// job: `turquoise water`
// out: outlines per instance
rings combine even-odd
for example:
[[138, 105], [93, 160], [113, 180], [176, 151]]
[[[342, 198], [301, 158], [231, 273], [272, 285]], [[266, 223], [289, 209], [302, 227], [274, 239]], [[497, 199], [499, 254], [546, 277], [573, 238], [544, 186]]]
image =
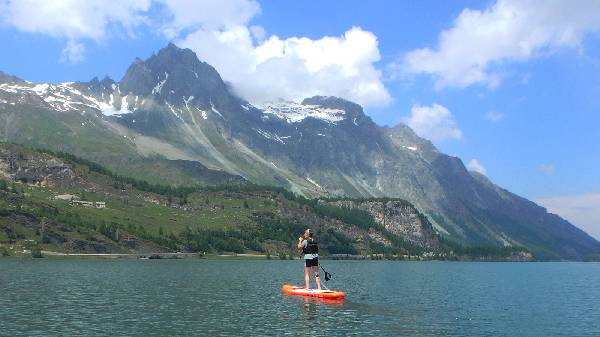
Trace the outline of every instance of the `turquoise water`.
[[246, 336], [250, 335], [347, 336], [351, 335], [414, 336], [600, 336], [600, 263], [476, 263], [365, 261], [322, 261], [334, 277], [328, 287], [347, 291], [347, 300], [341, 305], [281, 295], [280, 288], [283, 283], [301, 283], [303, 279], [302, 261], [114, 260], [32, 260], [0, 259], [0, 334], [8, 336], [75, 335], [163, 336], [218, 335]]

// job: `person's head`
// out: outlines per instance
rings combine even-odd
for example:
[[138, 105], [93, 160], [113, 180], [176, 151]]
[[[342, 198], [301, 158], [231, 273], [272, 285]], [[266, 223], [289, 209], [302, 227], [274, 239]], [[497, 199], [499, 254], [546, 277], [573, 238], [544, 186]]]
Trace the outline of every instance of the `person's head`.
[[311, 230], [310, 229], [306, 229], [303, 236], [304, 236], [305, 239], [308, 239], [313, 237], [313, 234]]

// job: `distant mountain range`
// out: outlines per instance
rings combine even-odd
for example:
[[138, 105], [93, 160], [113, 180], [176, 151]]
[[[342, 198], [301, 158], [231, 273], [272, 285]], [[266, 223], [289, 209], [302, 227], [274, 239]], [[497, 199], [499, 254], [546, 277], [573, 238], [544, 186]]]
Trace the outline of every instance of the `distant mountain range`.
[[600, 250], [600, 243], [562, 218], [529, 201], [495, 185], [483, 175], [467, 171], [461, 160], [441, 153], [427, 140], [419, 137], [406, 125], [400, 124], [392, 128], [377, 125], [364, 112], [361, 106], [338, 97], [315, 96], [296, 102], [250, 103], [239, 97], [212, 66], [199, 60], [192, 51], [170, 44], [146, 60], [135, 59], [119, 83], [109, 78], [58, 84], [34, 84], [0, 72], [0, 139], [23, 144], [68, 152], [100, 163], [119, 173], [157, 182], [176, 184], [218, 184], [245, 180], [259, 184], [279, 186], [308, 197], [347, 196], [359, 198], [374, 197], [394, 197], [408, 200], [427, 216], [438, 234], [451, 240], [472, 245], [525, 246], [540, 257], [579, 259]]

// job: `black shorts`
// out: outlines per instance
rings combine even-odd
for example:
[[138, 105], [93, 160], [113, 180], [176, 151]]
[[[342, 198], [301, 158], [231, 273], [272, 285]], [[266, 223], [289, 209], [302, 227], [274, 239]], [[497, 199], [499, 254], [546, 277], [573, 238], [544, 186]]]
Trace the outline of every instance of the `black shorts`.
[[318, 266], [318, 257], [311, 259], [305, 259], [305, 266], [307, 267], [316, 266], [314, 267]]

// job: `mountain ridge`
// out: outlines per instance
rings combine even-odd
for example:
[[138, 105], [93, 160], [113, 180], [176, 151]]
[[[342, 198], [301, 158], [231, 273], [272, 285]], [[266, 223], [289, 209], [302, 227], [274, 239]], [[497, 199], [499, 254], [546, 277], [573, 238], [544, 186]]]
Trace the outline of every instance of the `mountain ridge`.
[[290, 238], [294, 238], [308, 226], [318, 233], [322, 255], [347, 258], [379, 258], [421, 260], [441, 259], [446, 260], [531, 261], [535, 257], [523, 247], [466, 247], [442, 240], [434, 233], [428, 220], [409, 202], [398, 199], [306, 199], [279, 188], [246, 184], [235, 184], [207, 187], [194, 186], [180, 187], [150, 183], [141, 179], [121, 176], [97, 164], [68, 153], [59, 153], [0, 142], [0, 251], [3, 256], [17, 256], [42, 251], [55, 255], [74, 253], [128, 254], [134, 256], [182, 252], [203, 255], [207, 253], [263, 253], [269, 259], [271, 254], [290, 259], [296, 249]]
[[[49, 110], [60, 112], [66, 120], [62, 124], [74, 124], [71, 120], [83, 118], [104, 126], [103, 134], [109, 139], [120, 137], [129, 141], [128, 146], [114, 146], [115, 153], [143, 158], [150, 152], [159, 156], [196, 161], [211, 169], [221, 170], [255, 183], [280, 186], [305, 196], [397, 197], [408, 200], [429, 217], [436, 231], [454, 240], [471, 244], [516, 245], [536, 247], [540, 253], [555, 257], [578, 258], [600, 249], [600, 243], [562, 219], [553, 217], [544, 209], [469, 172], [460, 159], [440, 153], [431, 142], [416, 135], [408, 126], [401, 124], [391, 127], [377, 125], [357, 104], [337, 97], [315, 96], [298, 103], [274, 102], [254, 105], [236, 96], [211, 66], [199, 60], [191, 50], [181, 49], [171, 44], [146, 60], [135, 59], [120, 82], [114, 84], [110, 79], [42, 87], [31, 84], [28, 90], [0, 83], [0, 108], [5, 110], [4, 115], [18, 120], [11, 106], [26, 106], [37, 103], [49, 116]], [[6, 131], [1, 134], [2, 139], [57, 148], [56, 140], [44, 141], [31, 133], [24, 137], [13, 135]], [[74, 139], [66, 142], [73, 153], [84, 156], [96, 155], [84, 152]], [[93, 159], [114, 167], [106, 155], [97, 155]], [[24, 122], [14, 124], [23, 129]]]

